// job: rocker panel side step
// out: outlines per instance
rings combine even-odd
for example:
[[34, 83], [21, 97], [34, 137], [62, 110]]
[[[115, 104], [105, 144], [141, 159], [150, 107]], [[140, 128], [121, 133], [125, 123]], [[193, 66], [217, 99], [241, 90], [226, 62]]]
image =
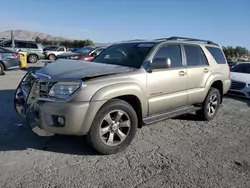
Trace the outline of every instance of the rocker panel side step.
[[155, 114], [151, 116], [144, 118], [143, 117], [143, 122], [148, 125], [149, 124], [155, 123], [160, 121], [175, 117], [186, 114], [196, 111], [201, 109], [201, 107], [193, 106], [186, 106], [184, 107], [178, 108], [170, 111], [158, 114]]

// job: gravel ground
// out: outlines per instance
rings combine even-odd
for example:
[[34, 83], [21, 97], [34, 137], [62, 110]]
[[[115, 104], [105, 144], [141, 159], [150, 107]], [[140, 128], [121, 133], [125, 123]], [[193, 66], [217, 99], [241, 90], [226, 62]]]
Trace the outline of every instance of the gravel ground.
[[[185, 116], [157, 123], [138, 130], [136, 137], [131, 146], [124, 152], [115, 155], [105, 156], [100, 156], [87, 145], [84, 137], [57, 136], [48, 138], [39, 137], [32, 133], [25, 123], [15, 112], [13, 106], [13, 95], [18, 83], [26, 71], [11, 71], [0, 77], [0, 174], [0, 187], [25, 187], [127, 187], [210, 187], [214, 188], [221, 187], [250, 187], [250, 102], [238, 99], [225, 98], [217, 117], [213, 121], [207, 122], [199, 121], [192, 115]], [[43, 65], [39, 63], [33, 66]]]

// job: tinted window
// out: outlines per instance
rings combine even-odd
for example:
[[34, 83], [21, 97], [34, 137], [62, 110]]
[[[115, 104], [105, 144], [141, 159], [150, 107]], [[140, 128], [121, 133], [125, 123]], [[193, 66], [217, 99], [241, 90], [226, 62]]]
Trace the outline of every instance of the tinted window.
[[46, 50], [49, 51], [56, 51], [58, 48], [58, 46], [46, 46], [48, 47], [44, 47], [43, 50], [46, 51]]
[[231, 72], [235, 72], [242, 73], [250, 74], [250, 64], [246, 64], [242, 63], [243, 64], [239, 64], [235, 66], [231, 69]]
[[12, 47], [12, 42], [10, 41], [11, 42], [7, 42], [2, 45], [4, 47], [10, 47], [8, 48]]
[[99, 55], [104, 49], [105, 48], [100, 48], [91, 53], [96, 53], [94, 54]]
[[56, 51], [64, 51], [64, 49], [65, 48], [61, 47]]
[[2, 48], [0, 48], [0, 53], [7, 53], [8, 51], [6, 49]]
[[182, 65], [182, 61], [181, 50], [179, 45], [166, 45], [168, 46], [164, 46], [159, 49], [156, 53], [154, 57], [154, 59], [157, 58], [170, 58], [171, 62], [171, 67], [181, 67]]
[[87, 54], [91, 52], [91, 51], [95, 49], [94, 47], [87, 46], [82, 48], [81, 48], [75, 51], [75, 53]]
[[19, 48], [27, 48], [27, 46], [25, 42], [17, 42], [16, 47]]
[[155, 45], [151, 43], [141, 43], [143, 44], [137, 43], [122, 43], [120, 44], [116, 44], [109, 47], [100, 53], [93, 61], [96, 62], [111, 64], [119, 65], [123, 66], [127, 66], [136, 68], [140, 68], [140, 67], [148, 54], [153, 46]]
[[184, 47], [186, 55], [187, 62], [187, 66], [193, 66], [208, 65], [208, 63], [203, 51], [202, 50], [199, 46], [189, 45], [184, 45]]
[[38, 48], [37, 44], [33, 43], [27, 43], [27, 48], [31, 48], [36, 49]]
[[222, 51], [221, 50], [221, 49], [214, 47], [206, 47], [206, 48], [211, 54], [215, 60], [218, 64], [226, 64], [227, 62], [224, 56]]

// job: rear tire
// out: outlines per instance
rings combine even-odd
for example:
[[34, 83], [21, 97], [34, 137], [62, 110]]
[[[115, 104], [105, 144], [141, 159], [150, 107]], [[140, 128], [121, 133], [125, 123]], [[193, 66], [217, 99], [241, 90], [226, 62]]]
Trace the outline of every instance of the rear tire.
[[38, 56], [34, 54], [30, 54], [28, 57], [28, 62], [31, 63], [36, 63], [38, 60]]
[[116, 99], [112, 99], [102, 106], [96, 115], [93, 122], [89, 132], [87, 135], [87, 139], [92, 147], [97, 151], [102, 154], [108, 155], [109, 154], [114, 154], [122, 151], [126, 149], [130, 145], [134, 138], [137, 130], [138, 124], [138, 120], [137, 115], [135, 111], [131, 105], [124, 101]]
[[49, 60], [55, 60], [56, 58], [57, 57], [53, 54], [51, 54], [48, 56]]
[[0, 75], [4, 75], [4, 66], [1, 62], [0, 65]]
[[221, 99], [221, 95], [218, 89], [212, 87], [209, 91], [207, 96], [204, 102], [202, 110], [196, 111], [196, 115], [197, 115], [204, 120], [210, 121], [211, 120], [215, 117], [218, 111], [220, 105]]

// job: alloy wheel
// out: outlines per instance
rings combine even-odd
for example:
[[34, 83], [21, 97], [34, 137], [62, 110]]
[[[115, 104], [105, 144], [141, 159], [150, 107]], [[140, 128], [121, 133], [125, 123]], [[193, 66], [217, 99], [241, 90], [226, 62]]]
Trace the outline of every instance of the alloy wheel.
[[99, 129], [99, 134], [103, 143], [109, 146], [116, 146], [120, 144], [126, 139], [129, 134], [131, 126], [131, 121], [127, 113], [122, 110], [114, 110], [105, 115], [101, 122]]
[[212, 116], [216, 111], [218, 105], [218, 101], [217, 96], [218, 95], [214, 94], [209, 98], [209, 101], [207, 107], [207, 111], [209, 116]]

